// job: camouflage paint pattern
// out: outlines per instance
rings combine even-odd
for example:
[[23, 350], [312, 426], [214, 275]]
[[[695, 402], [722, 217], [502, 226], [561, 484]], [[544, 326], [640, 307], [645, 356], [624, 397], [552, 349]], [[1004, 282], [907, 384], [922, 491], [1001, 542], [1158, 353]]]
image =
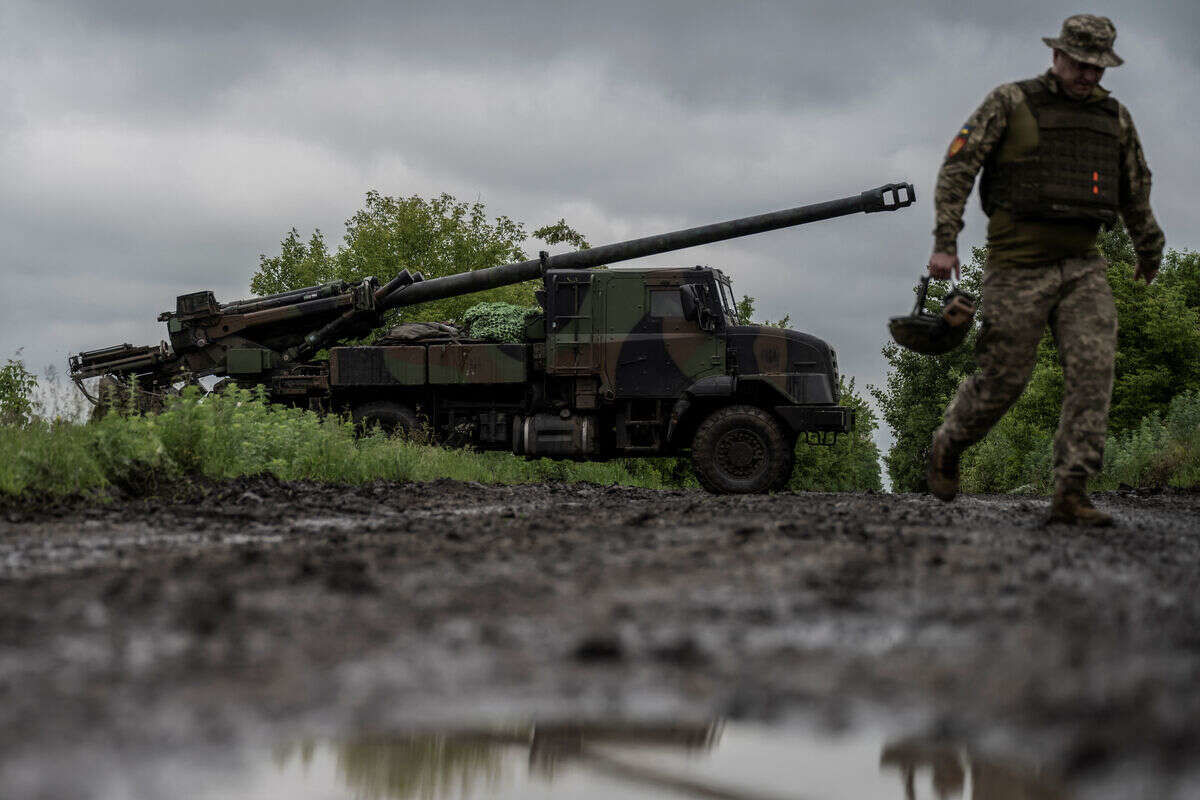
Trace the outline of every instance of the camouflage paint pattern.
[[[704, 332], [695, 320], [684, 319], [678, 289], [689, 283], [709, 286], [710, 311], [719, 317], [722, 312], [712, 269], [676, 268], [636, 271], [556, 272], [548, 276], [547, 372], [551, 374], [598, 376], [600, 393], [613, 398], [676, 398], [702, 378], [730, 374], [734, 364], [740, 381], [759, 381], [773, 386], [780, 403], [828, 404], [836, 402], [836, 387], [829, 375], [836, 375], [836, 364], [827, 345], [813, 336], [764, 326], [731, 326]], [[732, 363], [727, 352], [736, 354]]]
[[1054, 473], [1058, 480], [1091, 476], [1101, 469], [1112, 387], [1117, 328], [1116, 313], [1104, 259], [1069, 259], [1039, 268], [990, 270], [984, 276], [982, 296], [982, 325], [976, 350], [980, 371], [963, 381], [947, 410], [940, 431], [962, 447], [980, 440], [1020, 396], [1034, 368], [1038, 343], [1048, 323], [1058, 345], [1064, 376], [1065, 392], [1059, 426], [1054, 439]]
[[757, 380], [770, 385], [780, 392], [780, 401], [807, 404], [823, 404], [837, 402], [836, 384], [829, 379], [831, 375], [836, 376], [836, 364], [827, 345], [817, 338], [797, 332], [767, 326], [747, 325], [732, 327], [727, 334], [728, 347], [735, 355], [740, 381]]
[[333, 348], [330, 352], [330, 376], [334, 387], [368, 386], [417, 386], [426, 385], [524, 383], [529, 379], [527, 366], [529, 345], [490, 343], [439, 343], [426, 345], [380, 346]]
[[[938, 174], [935, 192], [935, 250], [957, 255], [957, 237], [963, 226], [963, 212], [977, 175], [1005, 139], [1014, 120], [1029, 115], [1024, 94], [1017, 83], [1008, 83], [995, 88], [955, 134]], [[1139, 260], [1144, 266], [1158, 268], [1166, 240], [1150, 208], [1151, 175], [1137, 132], [1128, 109], [1119, 105], [1119, 206], [1121, 215], [1132, 237]], [[1062, 223], [1029, 226], [1030, 234], [1048, 252], [1059, 246]], [[1062, 93], [1057, 78], [1048, 72], [1037, 79], [1052, 93]], [[1049, 257], [1087, 256], [1094, 253], [1088, 252], [1056, 253]], [[1082, 238], [1090, 249], [1098, 228], [1092, 226], [1090, 235]], [[1101, 100], [1109, 96], [1107, 91], [1097, 87], [1092, 99]], [[1004, 252], [994, 252], [989, 256], [998, 262], [1004, 262]], [[994, 233], [989, 225], [989, 244]]]
[[711, 283], [711, 273], [690, 269], [664, 269], [644, 272], [614, 273], [606, 277], [609, 296], [605, 328], [599, 342], [604, 352], [601, 381], [619, 397], [677, 397], [691, 384], [704, 377], [726, 374], [724, 339], [715, 331], [702, 331], [695, 320], [685, 320], [679, 298], [680, 287], [688, 283]]
[[597, 376], [601, 393], [611, 397], [674, 397], [699, 378], [725, 372], [724, 347], [716, 333], [701, 331], [695, 321], [684, 320], [678, 299], [680, 285], [711, 280], [711, 272], [683, 269], [661, 269], [650, 271], [562, 271], [548, 275], [547, 373], [551, 374]]
[[527, 369], [529, 346], [522, 344], [484, 343], [467, 344], [440, 344], [428, 346], [429, 384], [484, 384], [525, 383], [528, 378]]
[[371, 346], [334, 348], [330, 352], [330, 381], [333, 386], [359, 386], [424, 385], [426, 381], [426, 348], [422, 346]]

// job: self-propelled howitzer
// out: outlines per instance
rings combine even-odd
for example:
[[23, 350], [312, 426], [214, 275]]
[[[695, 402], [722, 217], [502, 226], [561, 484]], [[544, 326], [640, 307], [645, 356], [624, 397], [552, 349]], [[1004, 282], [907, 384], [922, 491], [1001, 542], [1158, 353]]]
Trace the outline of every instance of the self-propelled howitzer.
[[[405, 270], [389, 281], [334, 282], [220, 305], [210, 290], [178, 296], [175, 311], [161, 314], [171, 342], [147, 347], [120, 345], [71, 356], [71, 376], [83, 390], [85, 378], [104, 377], [110, 388], [136, 381], [142, 396], [166, 393], [177, 383], [209, 375], [229, 377], [243, 386], [264, 385], [272, 400], [353, 414], [357, 420], [411, 429], [420, 415], [438, 438], [466, 437], [476, 447], [500, 447], [531, 456], [602, 458], [613, 455], [662, 454], [696, 448], [692, 441], [702, 431], [721, 454], [696, 468], [706, 486], [724, 491], [757, 491], [779, 485], [792, 463], [784, 445], [800, 434], [825, 440], [853, 426], [853, 411], [837, 406], [837, 372], [832, 350], [824, 342], [802, 333], [738, 324], [728, 279], [713, 268], [594, 271], [595, 267], [840, 216], [899, 209], [916, 201], [911, 184], [890, 184], [849, 197], [582, 250], [430, 279]], [[388, 310], [539, 278], [544, 282], [539, 298], [545, 314], [529, 323], [524, 344], [489, 343], [446, 337], [368, 347], [336, 347], [379, 326]], [[703, 426], [721, 407], [742, 409], [732, 413], [733, 439]], [[310, 360], [322, 348], [331, 348], [329, 362]]]

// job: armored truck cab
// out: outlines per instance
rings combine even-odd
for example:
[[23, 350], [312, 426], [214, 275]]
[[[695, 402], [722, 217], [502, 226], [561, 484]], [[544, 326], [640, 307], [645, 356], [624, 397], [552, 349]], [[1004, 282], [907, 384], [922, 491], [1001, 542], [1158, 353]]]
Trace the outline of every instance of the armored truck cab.
[[338, 347], [330, 350], [330, 392], [334, 407], [351, 413], [359, 422], [409, 430], [425, 427], [435, 438], [536, 457], [588, 459], [692, 453], [698, 475], [706, 487], [720, 492], [750, 492], [782, 487], [790, 475], [794, 447], [799, 434], [827, 441], [853, 428], [853, 410], [839, 406], [836, 355], [824, 341], [799, 332], [739, 323], [728, 279], [717, 268], [548, 270], [540, 297], [544, 313], [528, 322], [524, 344], [506, 344], [438, 337], [393, 347]]

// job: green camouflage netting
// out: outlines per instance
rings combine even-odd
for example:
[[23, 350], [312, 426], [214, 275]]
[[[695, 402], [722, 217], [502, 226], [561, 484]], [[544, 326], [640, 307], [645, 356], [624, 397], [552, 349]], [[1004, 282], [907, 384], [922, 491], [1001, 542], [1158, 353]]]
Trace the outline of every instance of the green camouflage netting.
[[472, 307], [465, 312], [464, 321], [467, 327], [469, 338], [489, 341], [519, 343], [524, 341], [524, 329], [528, 321], [542, 313], [539, 308], [526, 308], [503, 302], [485, 302]]

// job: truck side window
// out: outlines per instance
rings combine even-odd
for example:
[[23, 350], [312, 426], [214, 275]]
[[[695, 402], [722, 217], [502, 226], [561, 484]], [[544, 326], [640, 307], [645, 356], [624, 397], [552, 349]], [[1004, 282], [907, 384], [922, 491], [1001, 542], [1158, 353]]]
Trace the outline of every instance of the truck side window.
[[650, 297], [649, 312], [651, 317], [660, 318], [677, 318], [682, 319], [684, 315], [678, 289], [673, 287], [665, 290], [650, 290]]

